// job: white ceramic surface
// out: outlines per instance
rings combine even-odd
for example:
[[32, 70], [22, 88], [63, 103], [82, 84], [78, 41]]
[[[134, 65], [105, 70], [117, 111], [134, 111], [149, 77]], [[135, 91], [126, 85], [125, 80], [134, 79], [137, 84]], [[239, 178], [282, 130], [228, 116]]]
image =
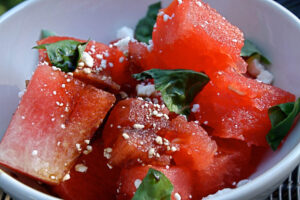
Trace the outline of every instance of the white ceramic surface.
[[[0, 18], [0, 91], [1, 95], [0, 102], [0, 138], [4, 134], [13, 113], [18, 103], [18, 92], [25, 87], [24, 81], [30, 76], [37, 62], [37, 52], [31, 49], [39, 37], [41, 28], [52, 30], [60, 34], [82, 38], [89, 38], [106, 43], [114, 39], [118, 28], [125, 25], [133, 28], [140, 17], [145, 15], [148, 4], [156, 2], [155, 0], [29, 0], [8, 12]], [[300, 69], [299, 65], [300, 61], [300, 23], [298, 19], [284, 8], [270, 0], [206, 0], [230, 21], [242, 29], [247, 37], [255, 42], [273, 62], [271, 69], [275, 76], [275, 85], [300, 95], [300, 81], [299, 77]], [[280, 184], [300, 161], [300, 124], [298, 124], [281, 149], [275, 153], [270, 152], [255, 174], [250, 177], [251, 181], [245, 185], [228, 193], [217, 199], [232, 200], [263, 199]], [[54, 198], [34, 190], [15, 180], [6, 174], [0, 171], [0, 186], [14, 197], [23, 200], [32, 199], [45, 200]], [[167, 5], [168, 0], [163, 5]]]

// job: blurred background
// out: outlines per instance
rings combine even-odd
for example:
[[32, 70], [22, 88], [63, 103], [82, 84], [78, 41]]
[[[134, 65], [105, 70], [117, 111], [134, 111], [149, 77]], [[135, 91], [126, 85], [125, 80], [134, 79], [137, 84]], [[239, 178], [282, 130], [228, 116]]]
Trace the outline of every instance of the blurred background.
[[[293, 12], [300, 18], [300, 0], [274, 0], [280, 3], [287, 8]], [[24, 1], [25, 0], [0, 0], [0, 15], [1, 15], [8, 10], [18, 4]]]

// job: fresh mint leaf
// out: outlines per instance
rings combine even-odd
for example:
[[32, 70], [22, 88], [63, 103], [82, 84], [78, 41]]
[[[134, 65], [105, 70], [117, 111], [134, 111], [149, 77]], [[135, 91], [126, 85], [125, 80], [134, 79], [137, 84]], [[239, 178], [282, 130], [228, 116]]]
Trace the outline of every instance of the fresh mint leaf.
[[173, 190], [173, 186], [172, 184], [164, 174], [154, 169], [150, 168], [146, 176], [143, 180], [142, 182], [135, 193], [134, 198], [133, 196], [132, 200], [171, 200], [171, 194]]
[[244, 43], [244, 45], [241, 51], [241, 57], [248, 57], [246, 58], [254, 56], [258, 57], [261, 63], [267, 64], [271, 64], [271, 62], [264, 56], [263, 55], [261, 51], [249, 40], [246, 39]]
[[152, 34], [154, 25], [156, 22], [157, 15], [159, 11], [161, 8], [161, 2], [156, 2], [158, 3], [153, 4], [148, 7], [148, 11], [145, 17], [140, 20], [139, 21], [135, 29], [135, 37], [138, 41], [143, 42], [148, 44], [150, 42], [148, 41], [152, 39]]
[[51, 36], [55, 36], [57, 34], [55, 33], [54, 32], [49, 30], [44, 30], [44, 28], [41, 32], [41, 39], [44, 39]]
[[46, 49], [47, 51], [48, 56], [52, 65], [57, 67], [61, 69], [62, 71], [67, 72], [71, 72], [75, 70], [88, 42], [81, 43], [77, 41], [73, 40], [64, 40], [48, 44], [43, 44], [35, 47], [33, 48], [40, 49]]
[[160, 91], [164, 102], [170, 111], [180, 114], [186, 115], [186, 116], [190, 114], [190, 105], [194, 98], [203, 88], [209, 81], [209, 77], [202, 73], [191, 70], [178, 69], [172, 70], [150, 69], [152, 70], [145, 71], [139, 74], [134, 74], [133, 77], [138, 80], [142, 80], [149, 79], [153, 78], [156, 90]]
[[295, 102], [281, 104], [271, 107], [268, 112], [269, 117], [272, 125], [271, 129], [266, 137], [268, 143], [273, 150], [277, 149], [281, 142], [288, 133], [292, 126], [295, 119], [299, 113], [300, 111], [300, 98]]

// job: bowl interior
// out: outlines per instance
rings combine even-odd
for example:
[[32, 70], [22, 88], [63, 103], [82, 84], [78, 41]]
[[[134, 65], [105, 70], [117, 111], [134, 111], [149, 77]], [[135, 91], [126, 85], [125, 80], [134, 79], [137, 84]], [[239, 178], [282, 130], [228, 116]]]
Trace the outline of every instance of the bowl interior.
[[[32, 49], [36, 42], [39, 38], [41, 29], [49, 29], [61, 35], [73, 36], [85, 39], [91, 39], [106, 43], [116, 38], [116, 33], [119, 28], [125, 25], [129, 27], [134, 28], [138, 20], [145, 15], [148, 5], [158, 0], [90, 0], [86, 1], [78, 0], [31, 0], [22, 4], [5, 14], [0, 20], [0, 57], [1, 61], [0, 66], [0, 90], [1, 94], [0, 103], [0, 138], [2, 137], [17, 106], [19, 101], [18, 94], [25, 86], [25, 80], [29, 79], [37, 64], [37, 51]], [[300, 88], [299, 70], [300, 57], [299, 53], [300, 41], [298, 37], [300, 34], [300, 28], [299, 23], [296, 18], [269, 0], [228, 0], [224, 1], [214, 0], [205, 0], [209, 3], [221, 13], [232, 23], [240, 28], [244, 32], [246, 37], [250, 39], [256, 43], [264, 53], [273, 63], [269, 68], [271, 72], [275, 75], [275, 85], [294, 93], [298, 96], [300, 95]], [[270, 152], [258, 169], [256, 173], [252, 175], [251, 180], [262, 174], [284, 158], [300, 142], [300, 125], [298, 124], [289, 137], [281, 149], [275, 152]], [[9, 178], [0, 179], [0, 183], [6, 182]], [[162, 5], [167, 5], [171, 0], [165, 0]], [[14, 183], [10, 187], [13, 187]]]

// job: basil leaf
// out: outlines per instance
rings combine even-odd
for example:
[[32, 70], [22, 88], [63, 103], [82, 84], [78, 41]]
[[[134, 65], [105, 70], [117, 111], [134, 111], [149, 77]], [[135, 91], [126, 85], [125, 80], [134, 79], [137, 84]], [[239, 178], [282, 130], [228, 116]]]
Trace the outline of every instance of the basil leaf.
[[44, 28], [41, 32], [41, 39], [44, 39], [51, 36], [55, 36], [57, 34], [49, 30], [44, 30]]
[[43, 44], [35, 47], [33, 48], [40, 49], [46, 49], [47, 51], [48, 56], [52, 65], [57, 67], [61, 69], [62, 71], [67, 72], [71, 72], [75, 70], [80, 59], [85, 49], [88, 42], [82, 43], [79, 42], [74, 40], [64, 40], [48, 44]]
[[262, 55], [262, 53], [251, 41], [246, 39], [244, 43], [244, 45], [241, 51], [241, 57], [250, 57], [255, 56], [259, 57], [260, 62], [266, 64], [271, 64], [271, 63], [266, 57]]
[[266, 137], [268, 143], [272, 149], [272, 150], [276, 150], [285, 136], [287, 135], [292, 126], [295, 119], [299, 113], [300, 111], [300, 98], [295, 102], [281, 104], [274, 106], [269, 109], [268, 113], [272, 126], [271, 130], [269, 132]]
[[169, 179], [162, 173], [161, 172], [154, 169], [150, 168], [145, 178], [144, 178], [142, 182], [135, 193], [134, 198], [133, 196], [132, 200], [171, 200], [171, 194], [173, 190], [173, 186]]
[[138, 80], [142, 80], [149, 79], [153, 78], [156, 90], [160, 91], [164, 102], [170, 111], [174, 112], [178, 114], [189, 115], [190, 113], [190, 105], [194, 98], [203, 88], [209, 81], [209, 77], [202, 73], [191, 70], [178, 69], [174, 70], [170, 70], [150, 69], [152, 70], [145, 71], [139, 74], [134, 74], [133, 77]]
[[148, 44], [150, 42], [148, 41], [152, 39], [152, 34], [154, 25], [156, 22], [157, 15], [159, 11], [161, 8], [161, 2], [156, 2], [158, 3], [153, 4], [148, 7], [148, 11], [145, 17], [140, 20], [139, 21], [135, 29], [135, 37], [138, 41], [143, 42]]

